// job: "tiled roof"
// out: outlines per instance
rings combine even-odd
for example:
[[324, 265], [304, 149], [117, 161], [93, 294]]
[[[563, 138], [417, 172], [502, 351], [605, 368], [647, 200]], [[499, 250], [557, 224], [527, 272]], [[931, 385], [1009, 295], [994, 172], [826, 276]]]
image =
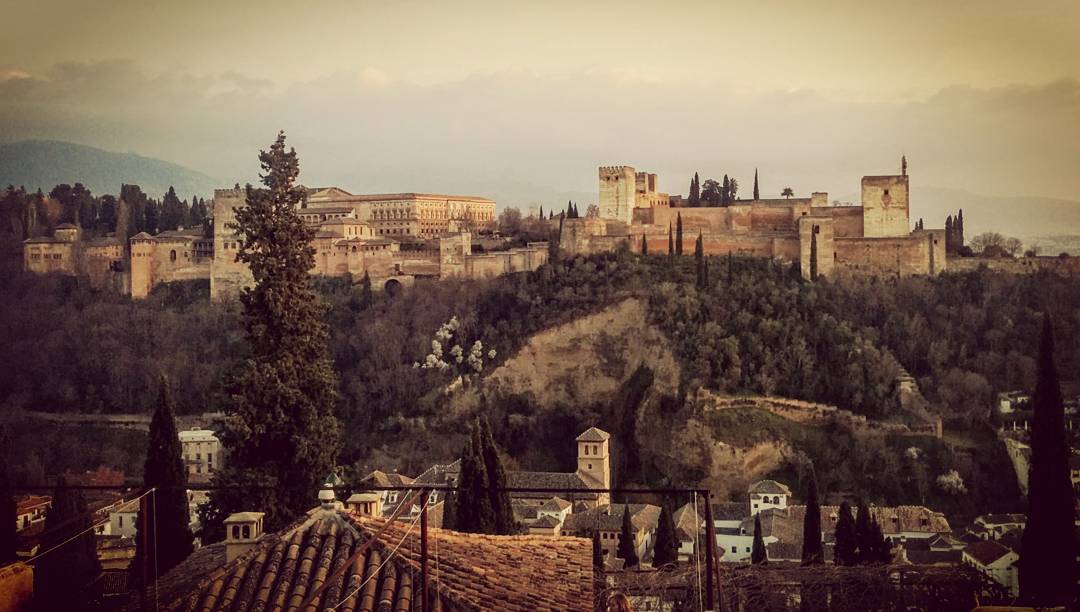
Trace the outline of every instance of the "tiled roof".
[[595, 427], [590, 427], [576, 438], [577, 441], [582, 442], [601, 442], [606, 441], [611, 437], [608, 433]]
[[542, 504], [539, 509], [542, 511], [555, 512], [559, 512], [567, 509], [571, 507], [571, 503], [568, 501], [559, 497], [553, 497]]
[[548, 528], [552, 528], [556, 527], [560, 525], [560, 521], [553, 516], [549, 515], [545, 515], [536, 521], [533, 525], [533, 527]]
[[[591, 487], [576, 473], [517, 471], [508, 471], [507, 476], [507, 485], [512, 488], [551, 489], [582, 489]], [[527, 498], [532, 497], [547, 498], [551, 496], [551, 492], [524, 493], [514, 492], [511, 497]], [[575, 497], [593, 498], [597, 494], [583, 493], [574, 493]]]
[[413, 483], [413, 479], [408, 476], [396, 473], [388, 473], [376, 470], [361, 479], [361, 483], [368, 484], [375, 486], [406, 486]]
[[131, 240], [154, 240], [153, 236], [145, 232], [140, 232], [133, 236], [132, 236]]
[[33, 495], [28, 495], [18, 500], [17, 505], [17, 512], [20, 514], [26, 513], [35, 508], [41, 506], [46, 505], [51, 503], [51, 496]]
[[970, 544], [965, 548], [963, 552], [974, 559], [979, 563], [985, 566], [993, 563], [1008, 553], [1012, 552], [1009, 548], [993, 540], [987, 540]]
[[[385, 525], [385, 531], [341, 576], [333, 579], [312, 604], [320, 611], [339, 604], [338, 610], [412, 610], [419, 596], [420, 552], [419, 528], [412, 524], [357, 518], [333, 511], [317, 510], [283, 534], [270, 536], [243, 556], [203, 577], [186, 595], [177, 592], [169, 609], [223, 610], [296, 608]], [[592, 610], [592, 544], [585, 538], [534, 536], [492, 536], [462, 533], [432, 528], [429, 532], [429, 590], [441, 610]], [[165, 577], [168, 581], [185, 563]]]
[[1026, 517], [1024, 514], [1012, 513], [1013, 514], [1006, 513], [1004, 514], [989, 514], [980, 516], [976, 518], [976, 522], [986, 525], [1011, 524], [1022, 524], [1026, 523]]
[[[564, 531], [579, 533], [591, 533], [596, 530], [605, 531], [621, 531], [623, 520], [624, 504], [605, 505], [582, 512], [576, 512], [567, 516], [564, 522]], [[652, 531], [656, 529], [660, 510], [658, 506], [647, 504], [630, 504], [631, 522], [635, 529]]]
[[790, 489], [785, 485], [774, 480], [762, 480], [752, 484], [748, 491], [750, 494], [791, 495]]
[[675, 511], [672, 516], [678, 538], [683, 541], [691, 541], [696, 540], [696, 534], [700, 533], [703, 521], [692, 503], [688, 503]]

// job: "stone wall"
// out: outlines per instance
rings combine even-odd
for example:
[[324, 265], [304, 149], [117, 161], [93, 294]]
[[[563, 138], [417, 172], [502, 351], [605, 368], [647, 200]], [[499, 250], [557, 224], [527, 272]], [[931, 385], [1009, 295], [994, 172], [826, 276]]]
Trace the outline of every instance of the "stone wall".
[[808, 216], [799, 218], [799, 252], [798, 259], [802, 277], [809, 280], [813, 277], [811, 268], [812, 256], [816, 241], [816, 271], [819, 276], [826, 277], [832, 276], [834, 271], [834, 264], [836, 259], [834, 245], [834, 230], [833, 219], [829, 217], [815, 217]]
[[838, 238], [834, 239], [835, 257], [835, 273], [865, 276], [894, 277], [904, 277], [914, 275], [939, 274], [945, 267], [946, 257], [943, 230], [922, 230], [903, 237], [885, 238]]
[[599, 199], [600, 217], [631, 223], [636, 202], [637, 180], [635, 169], [628, 166], [599, 167]]
[[1080, 257], [1068, 257], [1064, 258], [1056, 257], [994, 258], [962, 257], [955, 257], [949, 256], [947, 266], [950, 271], [973, 271], [985, 266], [988, 270], [1016, 274], [1029, 274], [1044, 270], [1067, 276], [1080, 276]]

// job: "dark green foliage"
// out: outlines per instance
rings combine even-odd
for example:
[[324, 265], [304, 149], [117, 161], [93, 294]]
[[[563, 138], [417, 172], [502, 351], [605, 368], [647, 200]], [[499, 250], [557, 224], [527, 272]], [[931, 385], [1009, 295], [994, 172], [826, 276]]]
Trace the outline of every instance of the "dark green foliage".
[[760, 519], [760, 515], [755, 515], [753, 539], [751, 554], [751, 563], [756, 565], [767, 563], [768, 559], [767, 550], [763, 539], [762, 530]]
[[[145, 544], [141, 532], [136, 539], [136, 555], [133, 567], [138, 567], [144, 558], [154, 560], [149, 566], [149, 575], [153, 580], [155, 565], [158, 577], [164, 574], [186, 558], [193, 551], [193, 536], [189, 527], [190, 518], [186, 487], [187, 480], [182, 458], [182, 451], [175, 420], [172, 393], [166, 380], [162, 376], [159, 400], [151, 421], [146, 459], [144, 466], [143, 482], [147, 487], [156, 489], [149, 497], [153, 518]], [[138, 524], [142, 525], [141, 516]]]
[[700, 233], [695, 242], [695, 249], [694, 253], [696, 273], [696, 285], [699, 290], [703, 290], [707, 289], [703, 243], [703, 238]]
[[847, 501], [843, 501], [840, 506], [838, 519], [834, 535], [835, 544], [834, 551], [834, 564], [839, 565], [853, 566], [858, 563], [858, 543], [857, 539], [855, 521], [852, 515], [851, 507]]
[[816, 225], [811, 232], [810, 259], [810, 281], [818, 281], [818, 250]]
[[648, 249], [647, 236], [643, 233], [641, 243], [641, 255], [648, 255]]
[[6, 427], [0, 423], [0, 456], [3, 460], [0, 464], [0, 519], [5, 523], [0, 528], [0, 566], [16, 560], [18, 510], [17, 512], [16, 491], [3, 488], [14, 485], [13, 473], [15, 467], [11, 461], [12, 455], [11, 440]]
[[251, 352], [228, 376], [229, 401], [223, 439], [229, 459], [214, 479], [217, 484], [265, 486], [257, 491], [221, 490], [212, 497], [215, 519], [240, 510], [266, 511], [267, 530], [277, 530], [311, 507], [322, 478], [333, 470], [341, 442], [341, 430], [334, 410], [338, 399], [336, 374], [327, 353], [328, 331], [323, 318], [328, 309], [313, 289], [308, 271], [313, 265], [312, 231], [296, 213], [304, 191], [296, 183], [299, 166], [295, 150], [286, 150], [283, 132], [269, 150], [260, 153], [264, 189], [247, 188], [246, 204], [236, 210], [236, 228], [240, 242], [237, 259], [250, 267], [255, 285], [241, 292], [242, 320]]
[[758, 179], [758, 172], [757, 168], [755, 168], [753, 188], [753, 200], [760, 200], [759, 184]]
[[677, 562], [679, 543], [671, 510], [668, 504], [664, 503], [661, 508], [655, 537], [653, 567], [660, 568]]
[[675, 235], [675, 254], [679, 256], [683, 255], [683, 226], [681, 216], [681, 212], [678, 212], [677, 215]]
[[514, 517], [509, 493], [504, 490], [508, 485], [506, 474], [496, 445], [486, 418], [479, 418], [473, 434], [480, 452], [490, 489], [487, 493], [489, 497], [494, 518], [493, 531], [485, 532], [497, 535], [509, 535], [517, 532], [518, 528]]
[[360, 304], [361, 309], [368, 309], [374, 301], [371, 282], [369, 274], [367, 270], [365, 270], [361, 283]]
[[458, 491], [456, 488], [446, 491], [444, 500], [442, 522], [441, 528], [452, 530], [460, 530], [458, 523]]
[[491, 504], [490, 485], [481, 450], [478, 446], [479, 438], [474, 432], [462, 452], [456, 512], [456, 530], [469, 533], [495, 533], [496, 527], [495, 513]]
[[38, 559], [34, 566], [34, 585], [35, 603], [45, 610], [68, 610], [85, 609], [87, 602], [93, 596], [88, 591], [92, 581], [96, 579], [101, 570], [97, 557], [95, 536], [91, 527], [92, 517], [80, 492], [69, 489], [65, 477], [59, 476], [53, 494], [51, 507], [47, 513], [41, 538]]
[[670, 223], [669, 224], [668, 247], [668, 256], [675, 256], [675, 251], [674, 240], [673, 229]]
[[1074, 499], [1069, 474], [1068, 457], [1062, 396], [1055, 362], [1053, 329], [1049, 315], [1044, 315], [1038, 362], [1038, 374], [1034, 398], [1034, 419], [1031, 442], [1032, 451], [1029, 484], [1027, 521], [1022, 540], [1019, 577], [1022, 600], [1028, 605], [1043, 606], [1068, 605], [1072, 599], [1075, 580], [1075, 564], [1076, 544], [1074, 540], [1073, 515]]
[[144, 212], [144, 226], [140, 229], [154, 236], [161, 231], [161, 206], [156, 200], [150, 199], [146, 201]]
[[889, 563], [890, 559], [889, 545], [885, 540], [881, 528], [865, 503], [860, 503], [856, 517], [854, 530], [857, 549], [855, 557], [859, 564]]
[[700, 190], [700, 180], [697, 172], [696, 171], [691, 181], [688, 197], [688, 205], [691, 207], [697, 207], [701, 205]]
[[816, 478], [811, 470], [806, 498], [806, 509], [804, 517], [803, 536], [801, 559], [802, 565], [819, 565], [824, 563], [824, 558], [820, 509]]
[[712, 179], [707, 179], [702, 186], [701, 195], [701, 201], [703, 206], [719, 206], [722, 204], [724, 191], [720, 183]]
[[188, 222], [189, 213], [186, 205], [177, 195], [173, 187], [170, 186], [162, 201], [159, 231], [164, 231], [175, 230], [182, 226], [186, 226]]
[[630, 508], [628, 504], [624, 504], [623, 511], [623, 520], [617, 550], [617, 556], [624, 560], [624, 567], [628, 569], [633, 568], [638, 566], [639, 560], [636, 549], [635, 531], [632, 524]]

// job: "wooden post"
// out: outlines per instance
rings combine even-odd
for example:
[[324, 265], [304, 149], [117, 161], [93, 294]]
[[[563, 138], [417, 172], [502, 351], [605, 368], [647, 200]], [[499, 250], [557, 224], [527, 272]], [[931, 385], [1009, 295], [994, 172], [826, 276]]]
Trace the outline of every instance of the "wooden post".
[[421, 492], [422, 499], [421, 502], [421, 514], [420, 518], [421, 526], [421, 544], [420, 548], [421, 580], [421, 612], [430, 612], [428, 592], [428, 516], [427, 509], [430, 496], [430, 491], [424, 488]]
[[714, 596], [714, 564], [715, 530], [713, 522], [711, 507], [710, 492], [706, 490], [703, 491], [705, 502], [705, 533], [706, 541], [704, 542], [706, 549], [706, 609], [710, 611], [716, 610]]

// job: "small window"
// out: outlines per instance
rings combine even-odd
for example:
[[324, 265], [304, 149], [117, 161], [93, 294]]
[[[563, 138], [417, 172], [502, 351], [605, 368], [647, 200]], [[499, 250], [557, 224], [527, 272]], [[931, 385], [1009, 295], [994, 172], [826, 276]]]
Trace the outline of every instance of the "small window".
[[884, 195], [887, 196], [889, 195], [889, 189], [884, 189]]
[[123, 528], [123, 517], [121, 514], [118, 518], [118, 526], [121, 528]]
[[251, 535], [251, 526], [246, 524], [242, 526], [243, 539], [250, 539]]
[[239, 526], [235, 525], [233, 526], [232, 527], [232, 538], [235, 539], [239, 539], [240, 537], [240, 530]]
[[175, 250], [171, 250], [170, 253], [170, 261], [175, 262], [177, 258], [177, 255]]

